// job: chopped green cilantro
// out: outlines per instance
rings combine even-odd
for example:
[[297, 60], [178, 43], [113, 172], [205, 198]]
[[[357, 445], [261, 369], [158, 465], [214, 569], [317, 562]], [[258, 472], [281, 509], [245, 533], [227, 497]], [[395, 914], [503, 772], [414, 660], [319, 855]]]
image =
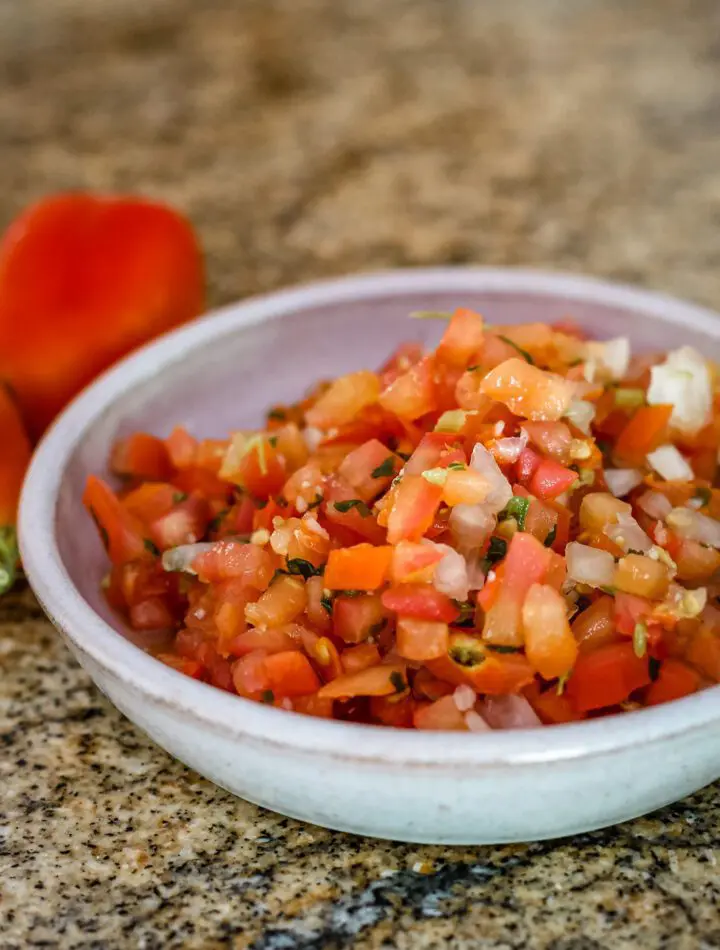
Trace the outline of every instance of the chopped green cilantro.
[[290, 575], [300, 575], [306, 580], [314, 576], [322, 575], [323, 571], [323, 567], [316, 567], [310, 562], [301, 558], [292, 558], [287, 561], [287, 570]]
[[146, 538], [142, 540], [146, 550], [155, 556], [160, 556], [160, 550], [154, 543], [151, 539]]
[[557, 523], [555, 523], [548, 534], [543, 544], [547, 547], [551, 547], [554, 543], [556, 539], [557, 535]]
[[343, 513], [346, 513], [355, 508], [362, 517], [367, 517], [371, 515], [371, 511], [365, 502], [360, 499], [349, 499], [351, 500], [337, 501], [333, 503], [336, 511]]
[[394, 476], [395, 472], [395, 462], [394, 457], [390, 455], [378, 466], [371, 472], [371, 477], [375, 479], [385, 477]]
[[531, 499], [519, 496], [513, 496], [498, 517], [500, 521], [514, 518], [518, 525], [518, 530], [523, 531], [525, 528], [525, 522]]
[[534, 361], [531, 355], [525, 350], [520, 347], [509, 338], [503, 335], [499, 335], [499, 339], [512, 347], [531, 365], [535, 365]]
[[394, 670], [390, 675], [390, 681], [397, 693], [404, 693], [408, 685], [402, 674]]

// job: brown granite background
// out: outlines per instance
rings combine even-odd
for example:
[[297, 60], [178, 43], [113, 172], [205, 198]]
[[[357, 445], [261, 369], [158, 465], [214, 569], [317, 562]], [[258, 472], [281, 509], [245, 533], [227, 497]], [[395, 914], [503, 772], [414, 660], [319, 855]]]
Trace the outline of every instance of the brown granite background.
[[[514, 263], [594, 273], [668, 290], [720, 308], [720, 5], [711, 0], [257, 0], [0, 0], [0, 228], [29, 200], [47, 191], [79, 187], [136, 190], [168, 199], [191, 215], [207, 248], [212, 303], [314, 277], [362, 269], [435, 263]], [[325, 948], [544, 948], [557, 950], [720, 948], [720, 789], [718, 785], [648, 819], [571, 840], [500, 848], [426, 848], [371, 842], [298, 824], [237, 801], [173, 762], [109, 707], [60, 644], [26, 590], [0, 603], [0, 947], [234, 948], [306, 950]]]

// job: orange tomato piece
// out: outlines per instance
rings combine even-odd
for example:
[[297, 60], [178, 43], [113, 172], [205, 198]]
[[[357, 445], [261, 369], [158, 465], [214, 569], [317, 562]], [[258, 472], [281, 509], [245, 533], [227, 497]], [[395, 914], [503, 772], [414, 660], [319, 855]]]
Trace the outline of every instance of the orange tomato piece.
[[330, 551], [324, 577], [325, 587], [332, 590], [355, 590], [372, 591], [382, 586], [388, 576], [393, 551], [389, 545], [375, 547], [364, 543], [348, 548], [341, 548]]

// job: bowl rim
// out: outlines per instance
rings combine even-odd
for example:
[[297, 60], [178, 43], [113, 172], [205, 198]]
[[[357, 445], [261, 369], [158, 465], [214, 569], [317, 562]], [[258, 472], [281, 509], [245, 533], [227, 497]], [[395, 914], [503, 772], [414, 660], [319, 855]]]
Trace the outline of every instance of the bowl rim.
[[394, 270], [322, 280], [246, 299], [212, 311], [192, 323], [164, 335], [114, 365], [74, 399], [53, 424], [35, 451], [23, 488], [19, 512], [19, 540], [25, 572], [44, 610], [73, 646], [109, 675], [157, 706], [166, 707], [230, 738], [279, 748], [287, 753], [328, 756], [360, 763], [474, 768], [541, 763], [616, 752], [642, 743], [657, 742], [720, 722], [720, 685], [671, 703], [602, 719], [559, 725], [549, 729], [508, 730], [483, 734], [419, 732], [312, 718], [250, 701], [195, 680], [165, 666], [118, 633], [93, 610], [73, 584], [62, 561], [55, 536], [55, 515], [60, 487], [68, 461], [86, 433], [118, 397], [194, 351], [198, 345], [269, 319], [290, 318], [294, 312], [318, 305], [401, 296], [408, 292], [477, 292], [550, 296], [617, 307], [674, 325], [684, 325], [720, 340], [720, 316], [708, 309], [666, 295], [579, 275], [510, 268], [449, 267]]

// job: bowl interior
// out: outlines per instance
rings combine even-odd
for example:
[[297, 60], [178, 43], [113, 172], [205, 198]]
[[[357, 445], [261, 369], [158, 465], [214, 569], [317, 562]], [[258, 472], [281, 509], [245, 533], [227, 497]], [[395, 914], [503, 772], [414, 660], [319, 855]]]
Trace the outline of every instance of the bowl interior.
[[444, 327], [440, 321], [407, 319], [414, 310], [447, 310], [462, 304], [481, 311], [489, 323], [550, 322], [573, 317], [599, 339], [628, 334], [637, 349], [664, 349], [690, 342], [709, 355], [718, 351], [718, 338], [704, 311], [644, 294], [618, 291], [601, 284], [560, 278], [546, 278], [518, 277], [507, 271], [505, 280], [482, 281], [480, 272], [433, 280], [431, 275], [409, 273], [393, 280], [381, 277], [355, 279], [358, 293], [353, 293], [352, 281], [330, 283], [320, 295], [308, 288], [229, 308], [159, 342], [124, 364], [96, 388], [99, 403], [81, 424], [78, 439], [61, 473], [56, 514], [56, 537], [64, 566], [80, 594], [114, 629], [137, 640], [106, 605], [99, 586], [108, 565], [97, 534], [80, 501], [88, 473], [106, 474], [109, 449], [117, 437], [140, 429], [164, 436], [180, 423], [197, 436], [222, 436], [232, 430], [260, 424], [270, 404], [295, 401], [314, 381], [356, 369], [378, 367], [397, 344], [409, 340], [436, 343]]

